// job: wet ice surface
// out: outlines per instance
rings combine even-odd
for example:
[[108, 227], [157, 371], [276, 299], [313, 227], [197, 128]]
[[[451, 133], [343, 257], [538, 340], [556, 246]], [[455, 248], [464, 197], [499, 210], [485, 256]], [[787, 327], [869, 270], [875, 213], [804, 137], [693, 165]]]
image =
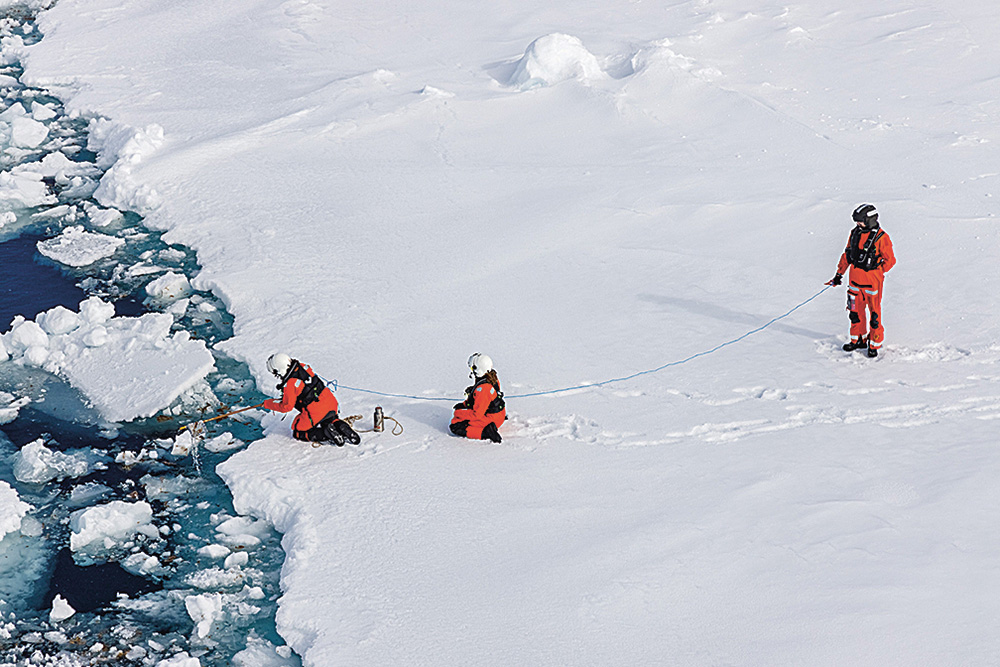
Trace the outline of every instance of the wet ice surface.
[[[101, 206], [92, 198], [105, 168], [88, 146], [88, 128], [108, 128], [87, 118], [67, 118], [58, 99], [19, 84], [20, 67], [6, 47], [37, 39], [31, 18], [9, 10], [0, 27], [6, 46], [0, 64], [0, 141], [4, 177], [0, 186], [0, 329], [6, 343], [0, 349], [0, 580], [0, 664], [155, 664], [192, 657], [201, 665], [234, 665], [234, 656], [247, 665], [297, 664], [273, 629], [282, 555], [278, 536], [266, 523], [235, 515], [227, 488], [213, 471], [216, 463], [261, 434], [253, 412], [211, 423], [189, 452], [174, 442], [181, 425], [260, 399], [243, 365], [210, 353], [211, 372], [188, 384], [164, 410], [143, 409], [143, 419], [112, 424], [95, 388], [84, 380], [101, 375], [98, 367], [84, 368], [73, 387], [49, 370], [74, 379], [66, 370], [89, 352], [113, 340], [115, 327], [157, 328], [150, 347], [176, 354], [169, 344], [205, 350], [231, 335], [231, 320], [217, 299], [193, 289], [187, 279], [198, 267], [187, 249], [162, 243], [160, 235], [144, 229], [137, 214]], [[110, 320], [89, 321], [81, 302], [108, 304]], [[136, 347], [140, 334], [125, 332], [111, 357]], [[62, 353], [64, 365], [51, 363]]]

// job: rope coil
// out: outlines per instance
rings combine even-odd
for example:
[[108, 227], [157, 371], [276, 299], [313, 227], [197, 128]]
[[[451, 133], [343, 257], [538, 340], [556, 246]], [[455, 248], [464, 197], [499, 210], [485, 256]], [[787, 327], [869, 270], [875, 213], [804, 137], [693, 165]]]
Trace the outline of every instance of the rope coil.
[[[400, 422], [393, 417], [384, 415], [382, 420], [395, 422], [395, 424], [390, 431], [392, 435], [397, 436], [403, 434], [403, 427]], [[353, 429], [354, 422], [364, 417], [361, 415], [353, 415], [343, 418], [343, 421], [347, 422]], [[360, 430], [355, 428], [354, 430], [358, 433], [367, 433], [376, 432], [375, 428]]]

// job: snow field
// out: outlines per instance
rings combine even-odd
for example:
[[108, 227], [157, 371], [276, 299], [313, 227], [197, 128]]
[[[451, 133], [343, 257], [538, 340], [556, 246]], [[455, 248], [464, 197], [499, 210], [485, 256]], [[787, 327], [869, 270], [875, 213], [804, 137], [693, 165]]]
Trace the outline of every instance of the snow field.
[[[996, 616], [996, 545], [987, 508], [996, 506], [997, 344], [995, 187], [994, 39], [1000, 17], [990, 3], [789, 6], [774, 2], [505, 4], [350, 6], [264, 2], [249, 8], [157, 4], [122, 8], [106, 0], [78, 0], [44, 14], [45, 40], [29, 52], [27, 76], [62, 89], [72, 110], [99, 110], [125, 128], [143, 128], [120, 170], [96, 191], [101, 204], [144, 211], [147, 223], [197, 251], [202, 270], [190, 284], [216, 293], [235, 317], [235, 335], [218, 348], [253, 367], [261, 387], [270, 388], [263, 360], [280, 349], [349, 386], [416, 395], [461, 395], [468, 353], [489, 352], [510, 395], [604, 380], [685, 358], [743, 334], [815, 294], [832, 275], [857, 203], [874, 201], [901, 261], [885, 282], [886, 352], [875, 362], [838, 350], [848, 328], [840, 289], [737, 345], [664, 372], [607, 388], [511, 402], [500, 448], [448, 437], [448, 405], [340, 391], [342, 412], [368, 414], [376, 401], [407, 425], [403, 437], [369, 436], [359, 449], [312, 448], [287, 438], [288, 422], [265, 418], [269, 435], [220, 466], [241, 513], [265, 518], [285, 534], [279, 630], [307, 665], [350, 664], [989, 664], [998, 649], [987, 620]], [[216, 597], [192, 600], [194, 627], [214, 622]], [[111, 76], [124, 60], [136, 64], [127, 76]]]

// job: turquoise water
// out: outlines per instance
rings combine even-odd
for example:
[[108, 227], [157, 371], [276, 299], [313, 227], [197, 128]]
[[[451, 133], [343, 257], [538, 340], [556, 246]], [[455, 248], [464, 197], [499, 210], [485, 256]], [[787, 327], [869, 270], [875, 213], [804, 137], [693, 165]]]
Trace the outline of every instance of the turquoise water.
[[[0, 392], [33, 399], [10, 423], [0, 425], [0, 477], [34, 508], [21, 529], [0, 541], [0, 664], [87, 664], [148, 665], [184, 650], [205, 665], [230, 665], [251, 634], [282, 646], [274, 624], [281, 562], [280, 536], [267, 526], [247, 520], [249, 537], [228, 538], [216, 529], [236, 516], [229, 492], [213, 469], [232, 452], [198, 448], [193, 456], [173, 456], [171, 438], [183, 424], [214, 413], [232, 406], [254, 404], [263, 400], [244, 365], [216, 354], [216, 371], [207, 378], [211, 392], [202, 392], [165, 418], [115, 425], [106, 424], [72, 387], [43, 371], [0, 361]], [[46, 215], [45, 209], [15, 210], [17, 220], [0, 227], [0, 334], [17, 314], [28, 319], [59, 304], [75, 311], [82, 299], [95, 295], [115, 304], [117, 316], [136, 316], [157, 307], [145, 300], [145, 285], [168, 269], [191, 277], [199, 271], [195, 255], [185, 247], [163, 243], [160, 234], [144, 228], [140, 216], [127, 212], [118, 222], [93, 230], [127, 240], [113, 256], [83, 268], [69, 268], [39, 255], [35, 243], [55, 236], [70, 224], [92, 228], [85, 215]], [[70, 513], [116, 500], [149, 502], [158, 534], [138, 535], [93, 558], [69, 552]], [[86, 148], [87, 118], [68, 118], [58, 100], [41, 90], [19, 85], [2, 89], [1, 112], [18, 102], [43, 101], [58, 113], [47, 122], [51, 138], [34, 150], [3, 152], [3, 169], [41, 159], [57, 149], [79, 162], [93, 162], [96, 156]], [[32, 484], [17, 480], [12, 470], [18, 450], [40, 439], [49, 450], [98, 456], [101, 463], [84, 475]], [[211, 345], [232, 335], [232, 319], [213, 294], [194, 292], [191, 308], [173, 326]], [[238, 445], [261, 437], [259, 423], [248, 417], [211, 422], [206, 440], [228, 432]], [[221, 602], [221, 610], [207, 635], [199, 637], [187, 605], [196, 596]], [[30, 15], [7, 10], [0, 33], [23, 35], [28, 42], [39, 39]], [[94, 190], [90, 187], [67, 187], [51, 181], [48, 185], [61, 206], [81, 208]], [[219, 557], [205, 554], [203, 546], [223, 544], [233, 554], [247, 553], [247, 564], [226, 568]], [[52, 597], [57, 593], [79, 612], [62, 622], [49, 620]], [[0, 66], [0, 74], [19, 78], [19, 65]], [[127, 271], [142, 264], [156, 264], [157, 272]]]

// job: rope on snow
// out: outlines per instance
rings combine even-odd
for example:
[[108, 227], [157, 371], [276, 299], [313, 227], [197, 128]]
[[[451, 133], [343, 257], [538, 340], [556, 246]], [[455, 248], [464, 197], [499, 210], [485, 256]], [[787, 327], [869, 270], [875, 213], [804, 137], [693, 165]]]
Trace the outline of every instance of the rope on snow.
[[[739, 342], [769, 327], [788, 316], [817, 298], [833, 286], [827, 284], [817, 293], [793, 307], [784, 313], [773, 318], [764, 324], [737, 337], [722, 343], [710, 349], [692, 355], [687, 358], [667, 363], [658, 367], [633, 373], [629, 375], [592, 383], [587, 383], [549, 390], [517, 394], [506, 394], [504, 398], [525, 398], [557, 394], [582, 389], [601, 387], [610, 384], [626, 381], [645, 375], [653, 374], [668, 368], [685, 364], [695, 359], [713, 354], [723, 348]], [[339, 388], [347, 390], [387, 397], [408, 399], [422, 401], [458, 401], [463, 400], [451, 397], [421, 396], [378, 391], [369, 389], [341, 385], [335, 380], [326, 384], [333, 386], [334, 392]]]

